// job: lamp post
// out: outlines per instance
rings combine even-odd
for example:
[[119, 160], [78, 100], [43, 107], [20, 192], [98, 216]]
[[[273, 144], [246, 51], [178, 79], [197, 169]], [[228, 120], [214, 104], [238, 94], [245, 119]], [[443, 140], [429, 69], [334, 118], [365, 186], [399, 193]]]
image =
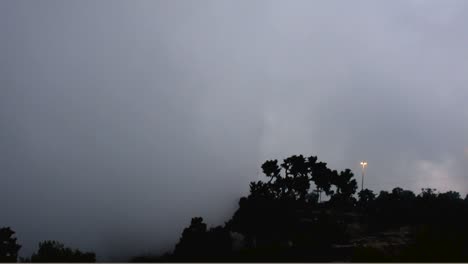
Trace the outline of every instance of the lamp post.
[[365, 167], [367, 166], [367, 162], [365, 161], [361, 161], [360, 163], [362, 167], [362, 178], [361, 187], [361, 191], [363, 191], [364, 176], [365, 172]]

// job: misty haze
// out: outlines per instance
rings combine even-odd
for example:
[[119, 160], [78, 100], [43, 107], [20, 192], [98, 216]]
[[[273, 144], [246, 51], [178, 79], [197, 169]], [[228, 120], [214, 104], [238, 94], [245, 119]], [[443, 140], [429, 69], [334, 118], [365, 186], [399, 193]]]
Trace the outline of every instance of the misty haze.
[[[453, 210], [468, 217], [468, 107], [466, 103], [468, 96], [468, 1], [263, 1], [202, 0], [198, 1], [42, 0], [0, 0], [0, 196], [1, 201], [0, 226], [12, 228], [18, 244], [18, 261], [39, 260], [38, 244], [44, 241], [58, 241], [66, 247], [80, 250], [86, 263], [89, 252], [95, 253], [96, 261], [127, 261], [138, 256], [161, 256], [175, 251], [173, 260], [192, 261], [192, 242], [182, 242], [184, 229], [218, 232], [243, 237], [243, 245], [250, 250], [278, 241], [274, 246], [294, 248], [304, 241], [291, 236], [291, 230], [278, 231], [278, 238], [262, 237], [259, 226], [248, 226], [256, 217], [248, 208], [274, 208], [284, 217], [286, 208], [297, 205], [298, 211], [330, 213], [331, 218], [345, 211], [358, 218], [369, 213], [369, 231], [374, 220], [383, 217], [378, 208], [401, 208], [384, 202], [385, 195], [410, 198], [416, 208], [434, 208], [431, 198], [457, 203]], [[298, 189], [282, 180], [284, 159], [291, 157], [292, 178], [303, 177], [308, 181]], [[415, 216], [395, 220], [399, 226], [377, 226], [375, 232], [408, 228], [423, 220]], [[268, 204], [252, 202], [258, 197], [284, 201], [287, 187], [291, 189], [294, 202]], [[327, 249], [349, 243], [350, 239], [339, 236]], [[268, 258], [238, 257], [238, 261], [263, 260]], [[318, 182], [317, 171], [324, 172], [323, 187]], [[282, 175], [276, 174], [272, 160], [277, 160]], [[468, 241], [455, 243], [468, 250]], [[284, 261], [294, 254], [286, 251]], [[260, 181], [266, 185], [248, 185]], [[310, 261], [331, 259], [306, 258]], [[300, 215], [299, 219], [316, 217]], [[366, 233], [360, 229], [356, 236]]]

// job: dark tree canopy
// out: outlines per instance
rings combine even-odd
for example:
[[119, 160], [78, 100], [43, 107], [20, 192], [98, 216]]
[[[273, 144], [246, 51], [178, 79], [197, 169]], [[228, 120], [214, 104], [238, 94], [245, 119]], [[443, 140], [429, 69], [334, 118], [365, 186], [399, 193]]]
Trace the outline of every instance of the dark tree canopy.
[[231, 239], [228, 230], [224, 227], [219, 226], [213, 228], [207, 229], [207, 225], [203, 222], [203, 218], [199, 217], [192, 218], [190, 226], [184, 229], [181, 237], [174, 250], [174, 260], [179, 261], [206, 261], [219, 260], [221, 256], [227, 256], [231, 251]]
[[308, 161], [309, 161], [310, 170], [312, 175], [311, 178], [314, 183], [315, 183], [316, 189], [319, 195], [319, 200], [321, 200], [321, 192], [324, 191], [326, 195], [332, 195], [334, 192], [331, 190], [333, 173], [328, 167], [327, 169], [326, 163], [322, 162], [315, 162], [317, 161], [317, 157], [309, 157]]
[[[282, 247], [291, 243], [307, 247], [312, 243], [324, 245], [328, 245], [335, 240], [340, 240], [342, 236], [335, 233], [342, 228], [336, 219], [330, 219], [324, 214], [313, 216], [318, 213], [320, 202], [320, 196], [323, 191], [327, 195], [331, 195], [335, 205], [353, 204], [352, 196], [356, 190], [356, 183], [350, 170], [339, 173], [328, 168], [326, 163], [318, 161], [317, 157], [311, 156], [306, 158], [302, 155], [294, 155], [283, 160], [279, 165], [277, 160], [268, 160], [262, 166], [263, 171], [268, 180], [250, 183], [250, 194], [240, 199], [239, 208], [229, 222], [231, 230], [246, 235], [247, 244], [252, 247], [277, 245]], [[317, 221], [317, 230], [306, 230], [304, 224], [309, 221]], [[327, 231], [328, 235], [324, 236], [318, 233]]]
[[353, 175], [349, 170], [344, 172], [342, 177], [336, 178], [342, 175], [335, 176], [336, 171], [330, 170], [325, 162], [318, 162], [317, 156], [311, 156], [306, 158], [302, 155], [294, 155], [283, 160], [283, 163], [278, 164], [278, 160], [268, 160], [261, 166], [265, 175], [269, 180], [266, 182], [259, 182], [251, 183], [251, 189], [250, 196], [263, 197], [273, 197], [276, 199], [290, 199], [303, 201], [310, 196], [312, 184], [315, 186], [315, 191], [319, 196], [320, 201], [322, 191], [327, 195], [333, 195], [332, 185], [337, 183], [337, 191], [341, 193], [345, 196], [349, 196], [355, 193], [353, 185], [354, 182], [347, 178], [349, 173], [351, 178]]
[[376, 196], [373, 191], [368, 189], [363, 189], [365, 190], [361, 190], [358, 194], [359, 199], [358, 204], [360, 208], [365, 210], [369, 209], [370, 205], [371, 207], [375, 201], [376, 197]]
[[336, 186], [336, 193], [347, 198], [348, 198], [355, 194], [355, 193], [357, 189], [357, 183], [355, 179], [353, 179], [354, 175], [351, 171], [350, 169], [346, 169], [346, 170], [339, 173], [339, 174], [335, 171], [333, 171], [332, 178], [331, 182]]
[[4, 228], [0, 228], [0, 262], [16, 262], [18, 257], [18, 253], [21, 247], [22, 246], [17, 243], [17, 239], [18, 238], [14, 237], [15, 232], [9, 227], [2, 227]]
[[39, 248], [37, 252], [31, 256], [31, 262], [95, 262], [96, 258], [95, 253], [89, 252], [84, 253], [76, 249], [72, 249], [64, 246], [61, 242], [48, 240], [39, 243]]

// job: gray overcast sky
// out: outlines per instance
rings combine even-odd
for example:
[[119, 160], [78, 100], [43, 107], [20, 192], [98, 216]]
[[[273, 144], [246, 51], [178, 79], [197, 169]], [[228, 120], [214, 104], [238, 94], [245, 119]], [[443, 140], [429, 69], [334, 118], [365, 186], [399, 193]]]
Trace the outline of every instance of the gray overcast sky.
[[366, 186], [376, 191], [400, 186], [417, 192], [424, 186], [467, 193], [468, 121], [468, 14], [468, 1], [233, 1], [122, 1], [0, 0], [0, 198], [3, 202], [0, 226], [12, 226], [24, 247], [20, 253], [24, 257], [35, 251], [40, 240], [57, 239], [70, 246], [95, 251], [101, 257], [117, 257], [171, 249], [193, 216], [203, 216], [209, 225], [221, 224], [230, 217], [237, 206], [238, 198], [247, 193], [249, 181], [259, 179], [260, 164], [267, 159], [281, 159], [293, 154], [316, 155], [335, 169], [351, 168], [359, 176], [359, 160], [366, 159], [369, 163]]

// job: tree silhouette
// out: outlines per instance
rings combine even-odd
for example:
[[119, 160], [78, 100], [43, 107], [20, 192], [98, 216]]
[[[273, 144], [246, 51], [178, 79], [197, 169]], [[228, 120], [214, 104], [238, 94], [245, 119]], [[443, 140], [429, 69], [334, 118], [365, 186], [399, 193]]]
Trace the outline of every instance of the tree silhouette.
[[339, 173], [338, 175], [336, 171], [333, 171], [333, 176], [332, 181], [336, 187], [336, 193], [345, 197], [351, 197], [356, 192], [357, 188], [357, 183], [355, 179], [353, 179], [354, 175], [351, 171], [350, 169], [346, 169], [346, 170]]
[[461, 199], [461, 197], [459, 193], [454, 191], [447, 191], [449, 192], [441, 193], [438, 196], [439, 199], [446, 201], [460, 201]]
[[[328, 195], [333, 195], [335, 200], [343, 200], [342, 207], [353, 204], [352, 195], [356, 192], [357, 185], [350, 170], [345, 170], [339, 174], [329, 169], [324, 162], [317, 162], [317, 157], [313, 156], [306, 158], [302, 155], [293, 155], [283, 160], [283, 164], [279, 165], [277, 160], [267, 160], [262, 166], [263, 172], [268, 179], [266, 182], [260, 181], [250, 183], [250, 195], [239, 200], [239, 208], [228, 223], [228, 227], [233, 231], [245, 235], [248, 247], [258, 250], [262, 248], [279, 247], [281, 248], [291, 244], [310, 252], [311, 249], [306, 246], [313, 244], [330, 247], [332, 242], [341, 240], [343, 236], [338, 230], [342, 230], [343, 226], [335, 216], [323, 214], [318, 215], [313, 210], [319, 209], [317, 203], [322, 192]], [[316, 192], [310, 192], [311, 182], [315, 183]], [[332, 184], [336, 185], [337, 194], [331, 189]], [[310, 222], [315, 222], [314, 227], [310, 226]], [[323, 247], [320, 252], [325, 252]], [[311, 236], [316, 238], [310, 240]]]
[[326, 163], [322, 162], [317, 162], [317, 157], [313, 156], [308, 158], [309, 169], [312, 175], [311, 176], [312, 181], [315, 183], [316, 189], [319, 196], [319, 203], [321, 200], [321, 194], [323, 190], [327, 196], [333, 194], [333, 192], [331, 189], [332, 179], [332, 171], [326, 167]]
[[323, 191], [327, 195], [334, 194], [331, 189], [332, 183], [332, 171], [326, 167], [326, 163], [322, 162], [317, 162], [317, 157], [311, 156], [306, 159], [303, 155], [293, 155], [283, 160], [283, 164], [279, 165], [277, 160], [268, 160], [262, 165], [263, 173], [270, 179], [265, 183], [261, 182], [251, 183], [251, 195], [273, 196], [280, 199], [294, 199], [304, 201], [310, 193], [308, 191], [310, 187], [310, 182], [314, 182], [318, 196], [321, 201], [321, 194]]
[[282, 190], [282, 196], [285, 198], [289, 198], [301, 200], [305, 200], [305, 197], [310, 186], [308, 175], [308, 166], [306, 161], [303, 155], [294, 155], [285, 159], [281, 165], [284, 170], [284, 178], [277, 178], [276, 184], [277, 184], [280, 190]]
[[203, 222], [203, 218], [199, 217], [192, 218], [190, 226], [184, 229], [181, 237], [174, 250], [174, 256], [175, 260], [186, 261], [190, 260], [191, 261], [195, 260], [199, 261], [218, 260], [227, 255], [231, 252], [231, 240], [229, 232], [226, 228], [220, 226], [208, 229], [207, 231], [207, 225]]
[[189, 227], [184, 229], [180, 240], [178, 244], [176, 245], [174, 253], [181, 256], [196, 257], [204, 255], [204, 247], [203, 242], [204, 242], [207, 229], [207, 225], [203, 221], [203, 217], [195, 217], [191, 219], [191, 223]]
[[95, 253], [89, 252], [84, 253], [76, 249], [74, 250], [70, 248], [66, 247], [61, 242], [51, 240], [47, 240], [39, 243], [39, 248], [37, 252], [31, 256], [31, 262], [95, 262], [96, 258]]
[[361, 209], [368, 210], [372, 203], [375, 201], [376, 197], [372, 190], [366, 189], [362, 190], [358, 193], [358, 195], [359, 199], [358, 204]]
[[18, 238], [14, 237], [15, 232], [9, 227], [2, 227], [4, 228], [0, 228], [0, 262], [16, 262], [18, 257], [18, 252], [22, 246], [17, 243], [17, 239]]
[[422, 191], [418, 196], [422, 198], [422, 199], [429, 200], [435, 200], [437, 197], [436, 189], [432, 188], [422, 188]]
[[336, 206], [344, 208], [350, 208], [354, 206], [355, 200], [353, 196], [357, 189], [357, 183], [355, 179], [353, 179], [354, 175], [349, 168], [339, 173], [336, 170], [332, 171], [332, 175], [331, 177], [333, 185], [335, 185], [336, 189], [336, 193], [332, 197], [330, 202]]

